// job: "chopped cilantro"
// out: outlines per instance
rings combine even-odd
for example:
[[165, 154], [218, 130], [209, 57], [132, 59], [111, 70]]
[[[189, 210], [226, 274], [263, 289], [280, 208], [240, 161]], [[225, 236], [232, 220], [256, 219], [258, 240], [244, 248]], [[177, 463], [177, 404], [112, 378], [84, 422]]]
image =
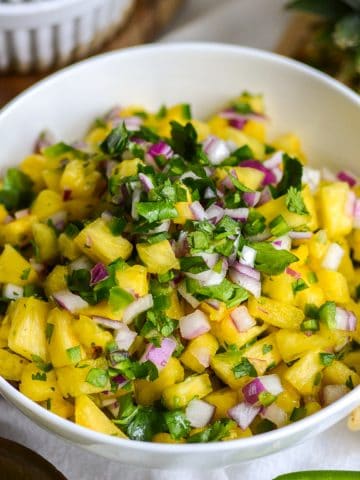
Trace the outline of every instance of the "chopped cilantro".
[[317, 319], [305, 319], [301, 324], [301, 330], [306, 332], [310, 331], [318, 331], [319, 329], [319, 323]]
[[108, 223], [108, 227], [113, 235], [116, 236], [121, 235], [125, 228], [127, 224], [127, 222], [125, 218], [124, 217], [120, 218], [116, 217], [113, 217]]
[[319, 316], [320, 320], [324, 322], [330, 329], [332, 329], [336, 328], [336, 323], [335, 319], [336, 313], [336, 306], [335, 302], [329, 301], [327, 301], [320, 307], [319, 312]]
[[66, 351], [67, 355], [71, 362], [72, 363], [78, 363], [81, 359], [81, 350], [80, 345], [79, 345], [66, 349]]
[[295, 213], [299, 215], [305, 215], [309, 214], [309, 212], [306, 207], [300, 190], [299, 190], [294, 187], [290, 186], [287, 192], [285, 201], [287, 209], [291, 212]]
[[302, 278], [299, 278], [292, 282], [292, 288], [294, 295], [298, 292], [303, 290], [309, 288], [308, 286]]
[[96, 387], [101, 388], [105, 387], [108, 381], [108, 374], [106, 370], [105, 369], [97, 368], [91, 368], [88, 373], [86, 377], [86, 382]]
[[195, 256], [193, 257], [184, 257], [180, 258], [180, 262], [181, 270], [185, 272], [189, 272], [195, 274], [203, 272], [207, 270], [209, 270], [209, 268], [201, 256]]
[[47, 323], [46, 326], [45, 332], [48, 343], [50, 342], [53, 332], [54, 328], [54, 324], [50, 323]]
[[290, 421], [293, 422], [300, 420], [306, 417], [306, 408], [304, 407], [295, 407], [292, 412], [290, 416]]
[[354, 389], [354, 385], [353, 380], [351, 375], [350, 374], [345, 383], [345, 384], [350, 390]]
[[229, 435], [231, 429], [236, 426], [235, 422], [229, 419], [222, 419], [216, 421], [211, 425], [207, 427], [203, 430], [199, 432], [188, 437], [187, 442], [190, 443], [195, 443], [210, 442], [219, 441], [223, 439]]
[[46, 363], [40, 356], [36, 355], [31, 355], [31, 358], [37, 367], [38, 368], [44, 372], [48, 372], [52, 370], [53, 369], [53, 365], [50, 363]]
[[29, 275], [31, 271], [31, 267], [29, 267], [25, 269], [22, 272], [21, 277], [20, 275], [21, 280], [27, 280], [29, 277]]
[[45, 381], [47, 380], [47, 376], [45, 372], [43, 373], [37, 372], [36, 374], [32, 374], [32, 380], [41, 381]]
[[136, 210], [139, 215], [144, 218], [150, 223], [157, 222], [168, 219], [175, 218], [178, 216], [178, 212], [173, 204], [165, 201], [160, 202], [138, 202], [136, 206]]
[[328, 366], [332, 364], [336, 357], [336, 355], [331, 353], [319, 353], [320, 360], [321, 364], [327, 367]]
[[245, 376], [253, 377], [257, 377], [257, 372], [255, 368], [246, 357], [243, 357], [241, 361], [236, 365], [232, 368], [235, 378], [241, 378]]
[[190, 423], [186, 416], [184, 412], [180, 410], [170, 411], [165, 413], [164, 416], [165, 422], [172, 438], [176, 439], [176, 440], [187, 437], [190, 431], [191, 427]]
[[279, 250], [275, 249], [271, 243], [265, 242], [253, 242], [248, 245], [256, 250], [255, 268], [261, 272], [265, 273], [269, 275], [276, 275], [282, 273], [288, 265], [298, 260], [298, 257], [286, 250]]
[[122, 310], [128, 306], [128, 305], [134, 301], [134, 297], [129, 292], [118, 286], [114, 286], [110, 289], [109, 300], [109, 305], [112, 311], [115, 312]]
[[171, 129], [171, 144], [174, 152], [178, 154], [184, 158], [188, 161], [195, 160], [198, 149], [197, 146], [197, 134], [195, 129], [191, 123], [187, 123], [184, 126], [175, 121], [170, 121]]
[[34, 194], [32, 189], [33, 183], [31, 179], [24, 173], [16, 168], [9, 168], [6, 173], [3, 179], [2, 189], [0, 191], [0, 204], [2, 204], [9, 210], [17, 210], [28, 207], [33, 198]]
[[264, 344], [262, 348], [262, 352], [264, 355], [268, 353], [273, 350], [273, 345], [269, 344]]
[[321, 372], [317, 372], [315, 376], [314, 377], [313, 384], [314, 386], [318, 386], [321, 382], [322, 378], [322, 374]]
[[120, 156], [124, 152], [128, 145], [129, 139], [129, 134], [127, 130], [124, 122], [122, 122], [115, 128], [114, 128], [100, 145], [100, 148], [103, 153], [113, 156]]
[[154, 407], [147, 406], [145, 407], [139, 407], [136, 413], [129, 423], [126, 427], [126, 432], [129, 437], [133, 440], [144, 441], [151, 441], [151, 440], [155, 434], [164, 430], [164, 421], [162, 412], [161, 412]]
[[266, 224], [266, 218], [254, 209], [250, 209], [248, 218], [243, 228], [244, 234], [247, 236], [253, 236], [263, 232], [265, 230]]
[[269, 224], [270, 230], [272, 235], [276, 237], [279, 237], [284, 235], [288, 232], [289, 232], [290, 228], [289, 226], [282, 215], [279, 215], [273, 219]]
[[301, 163], [295, 158], [293, 158], [286, 154], [283, 154], [283, 176], [280, 182], [276, 187], [270, 186], [273, 198], [277, 198], [281, 196], [286, 194], [291, 186], [298, 190], [301, 190], [301, 186], [302, 172], [303, 168]]

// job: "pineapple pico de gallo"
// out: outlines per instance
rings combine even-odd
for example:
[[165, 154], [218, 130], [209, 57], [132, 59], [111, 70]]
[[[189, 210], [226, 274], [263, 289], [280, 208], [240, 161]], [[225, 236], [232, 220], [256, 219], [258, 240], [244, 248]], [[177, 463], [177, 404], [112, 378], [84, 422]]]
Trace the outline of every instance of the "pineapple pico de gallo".
[[184, 104], [149, 113], [138, 107], [115, 108], [94, 123], [84, 140], [73, 144], [55, 143], [44, 133], [36, 143], [35, 152], [4, 174], [0, 191], [0, 281], [2, 285], [0, 336], [0, 374], [19, 388], [20, 392], [52, 412], [95, 431], [136, 440], [173, 443], [204, 442], [242, 438], [278, 428], [306, 417], [337, 400], [359, 384], [360, 366], [360, 287], [360, 203], [357, 179], [349, 172], [332, 173], [308, 168], [297, 136], [288, 133], [268, 143], [265, 139], [267, 121], [261, 96], [244, 93], [205, 123], [192, 118], [190, 105]]

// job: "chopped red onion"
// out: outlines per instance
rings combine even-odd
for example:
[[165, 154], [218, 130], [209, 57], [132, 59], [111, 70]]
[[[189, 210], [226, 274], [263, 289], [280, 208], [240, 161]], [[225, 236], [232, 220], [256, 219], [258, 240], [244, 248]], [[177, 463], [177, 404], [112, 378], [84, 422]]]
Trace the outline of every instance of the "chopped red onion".
[[200, 302], [192, 295], [189, 292], [188, 293], [184, 284], [180, 284], [178, 287], [178, 292], [186, 301], [188, 303], [194, 308], [197, 308], [200, 304]]
[[189, 247], [187, 237], [187, 232], [185, 231], [181, 231], [179, 235], [178, 239], [176, 243], [175, 254], [177, 257], [181, 257], [186, 255], [189, 251]]
[[253, 242], [258, 242], [263, 241], [269, 239], [272, 235], [269, 229], [266, 227], [263, 232], [260, 233], [252, 236], [248, 237], [248, 241], [249, 240]]
[[[127, 383], [128, 381], [125, 377], [120, 374], [112, 378], [112, 381], [116, 383], [117, 385], [121, 385]], [[114, 401], [113, 397], [112, 399], [107, 399], [110, 400], [113, 402], [115, 402]]]
[[354, 215], [355, 208], [356, 202], [356, 197], [354, 192], [353, 191], [349, 191], [347, 196], [347, 200], [345, 204], [345, 212], [344, 212], [346, 216], [353, 217]]
[[128, 350], [133, 343], [137, 335], [137, 333], [128, 328], [128, 326], [122, 322], [118, 322], [118, 326], [115, 332], [115, 340], [118, 346], [119, 350], [123, 350], [128, 351]]
[[272, 169], [282, 164], [283, 158], [283, 152], [281, 151], [277, 151], [270, 157], [263, 162], [263, 164], [266, 168], [271, 170]]
[[336, 307], [335, 320], [335, 328], [340, 330], [349, 331], [355, 331], [357, 326], [357, 319], [353, 312], [344, 309], [340, 307]]
[[339, 385], [335, 384], [337, 385], [327, 385], [323, 387], [322, 394], [323, 404], [326, 406], [331, 404], [338, 400], [348, 393], [351, 390], [344, 385]]
[[260, 281], [260, 272], [248, 266], [242, 264], [238, 262], [234, 262], [232, 266], [234, 268], [240, 273], [244, 274], [255, 279], [255, 280]]
[[265, 115], [255, 112], [243, 113], [239, 113], [235, 111], [231, 108], [229, 108], [219, 113], [219, 116], [226, 119], [236, 119], [253, 120], [262, 122], [266, 120], [266, 119]]
[[322, 262], [321, 266], [325, 269], [336, 271], [339, 267], [340, 265], [345, 252], [343, 248], [337, 243], [331, 243], [328, 248]]
[[276, 167], [271, 170], [274, 175], [276, 179], [275, 183], [279, 183], [281, 180], [283, 176], [283, 171], [278, 167]]
[[209, 187], [207, 187], [204, 192], [204, 199], [209, 199], [216, 198], [216, 193]]
[[138, 202], [140, 201], [141, 194], [141, 190], [139, 188], [135, 188], [132, 195], [132, 200], [131, 215], [134, 220], [136, 220], [138, 219], [138, 215], [136, 207]]
[[181, 317], [179, 321], [180, 333], [183, 338], [190, 340], [208, 332], [211, 328], [206, 314], [201, 311], [197, 309], [192, 313]]
[[72, 195], [72, 190], [67, 188], [66, 187], [63, 191], [62, 198], [64, 202], [65, 200], [65, 202], [70, 200]]
[[89, 306], [89, 304], [85, 301], [78, 295], [73, 294], [70, 290], [64, 289], [53, 294], [53, 297], [60, 306], [65, 309], [72, 313], [74, 313]]
[[237, 208], [233, 209], [224, 209], [224, 214], [234, 219], [241, 221], [246, 221], [248, 217], [249, 213], [249, 209], [247, 208]]
[[115, 330], [119, 329], [120, 323], [119, 321], [109, 319], [109, 318], [98, 316], [92, 316], [93, 321], [98, 324], [104, 327], [109, 328]]
[[112, 213], [106, 210], [101, 213], [101, 217], [104, 221], [109, 222], [113, 217]]
[[201, 428], [206, 426], [211, 420], [215, 412], [215, 407], [212, 405], [202, 400], [194, 398], [196, 399], [191, 400], [187, 406], [185, 410], [185, 414], [192, 427], [197, 428]]
[[199, 252], [197, 255], [202, 257], [207, 266], [211, 269], [212, 268], [215, 266], [219, 259], [219, 254], [215, 253], [213, 253]]
[[89, 258], [85, 256], [82, 256], [80, 257], [69, 264], [70, 273], [71, 272], [77, 270], [83, 269], [87, 270], [91, 270], [91, 269], [93, 265]]
[[288, 236], [292, 239], [296, 240], [297, 239], [309, 239], [312, 237], [313, 233], [311, 232], [290, 231], [289, 233], [288, 231]]
[[240, 263], [246, 266], [253, 268], [255, 263], [256, 253], [257, 253], [255, 249], [251, 247], [245, 245], [242, 249], [240, 256]]
[[30, 210], [26, 208], [27, 209], [24, 209], [16, 211], [14, 215], [16, 219], [20, 219], [25, 217], [29, 215], [30, 214]]
[[216, 224], [223, 218], [224, 214], [224, 209], [215, 204], [212, 204], [206, 211], [206, 215], [209, 220]]
[[275, 249], [280, 250], [290, 250], [291, 248], [291, 240], [289, 236], [288, 235], [284, 235], [280, 237], [279, 237], [275, 240], [272, 242], [271, 242]]
[[143, 186], [145, 191], [148, 192], [154, 188], [154, 186], [152, 181], [150, 177], [149, 177], [143, 173], [139, 173], [138, 177], [141, 182]]
[[156, 347], [151, 343], [147, 355], [147, 359], [153, 363], [160, 369], [165, 367], [176, 348], [177, 343], [174, 339], [170, 338], [163, 338], [162, 342], [160, 347]]
[[148, 151], [149, 154], [155, 157], [155, 156], [159, 156], [161, 155], [167, 158], [168, 159], [172, 157], [174, 153], [172, 149], [169, 145], [162, 141], [160, 141], [157, 143], [152, 145]]
[[287, 267], [286, 270], [285, 270], [287, 274], [295, 278], [295, 279], [299, 279], [301, 278], [301, 274], [298, 272], [294, 270], [289, 267]]
[[281, 408], [274, 403], [271, 404], [271, 405], [265, 408], [263, 408], [260, 414], [261, 417], [270, 421], [276, 425], [279, 428], [285, 425], [288, 421], [288, 416], [286, 412]]
[[256, 322], [254, 318], [249, 314], [248, 309], [244, 306], [241, 305], [233, 310], [230, 315], [231, 318], [236, 327], [239, 332], [245, 332], [256, 325]]
[[260, 411], [260, 407], [255, 406], [250, 404], [246, 402], [241, 402], [228, 410], [229, 417], [233, 419], [238, 425], [242, 430], [246, 430], [253, 421]]
[[237, 284], [254, 295], [254, 297], [259, 298], [261, 294], [261, 282], [256, 280], [253, 278], [239, 272], [232, 267], [229, 271], [230, 280]]
[[261, 192], [260, 198], [257, 205], [260, 206], [272, 200], [272, 195], [270, 190], [268, 186], [266, 186]]
[[11, 283], [7, 283], [3, 285], [2, 296], [8, 299], [15, 300], [18, 298], [23, 297], [23, 293], [24, 291], [23, 287]]
[[227, 259], [223, 259], [220, 273], [210, 269], [203, 272], [198, 273], [194, 274], [186, 271], [185, 275], [190, 278], [194, 279], [204, 286], [210, 286], [219, 285], [224, 279], [226, 275], [228, 267]]
[[123, 313], [122, 321], [126, 324], [131, 323], [134, 318], [140, 314], [144, 312], [153, 307], [153, 298], [151, 294], [146, 295], [136, 300], [126, 307]]
[[171, 220], [166, 220], [162, 222], [161, 222], [158, 226], [148, 231], [148, 233], [152, 234], [157, 233], [167, 232], [169, 230], [171, 222], [169, 221]]
[[264, 186], [271, 184], [276, 183], [276, 175], [272, 172], [274, 171], [270, 170], [263, 165], [263, 163], [257, 160], [250, 159], [242, 162], [241, 163], [241, 167], [247, 167], [255, 169], [260, 171], [264, 173], [264, 177], [262, 183], [263, 187]]
[[120, 118], [119, 117], [119, 121], [114, 121], [112, 122], [113, 126], [120, 124], [122, 120], [125, 126], [128, 131], [136, 131], [140, 129], [138, 128], [142, 125], [143, 121], [140, 117], [136, 116], [130, 116], [132, 117]]
[[203, 150], [207, 155], [209, 160], [212, 165], [218, 165], [224, 161], [224, 160], [230, 156], [230, 151], [228, 146], [226, 142], [214, 136], [210, 135], [203, 143]]
[[109, 277], [108, 271], [107, 270], [105, 266], [101, 263], [97, 263], [90, 271], [91, 275], [90, 285], [92, 286]]
[[190, 204], [190, 209], [194, 216], [196, 220], [200, 221], [205, 220], [208, 218], [204, 209], [199, 201], [195, 201]]
[[253, 206], [257, 205], [260, 200], [261, 196], [261, 192], [256, 191], [254, 192], [244, 192], [243, 195], [243, 199], [246, 204], [250, 207], [255, 207]]
[[351, 188], [355, 186], [357, 183], [357, 177], [352, 173], [348, 171], [342, 170], [344, 171], [340, 171], [337, 175], [337, 179], [344, 182], [348, 183], [348, 184]]
[[45, 265], [41, 263], [37, 262], [36, 261], [34, 258], [30, 258], [29, 261], [33, 269], [38, 273], [42, 273], [45, 269]]
[[302, 179], [302, 183], [308, 185], [310, 189], [313, 193], [317, 191], [321, 178], [321, 174], [320, 170], [314, 169], [307, 167], [303, 167]]
[[272, 395], [275, 396], [279, 395], [283, 390], [279, 376], [275, 374], [270, 375], [260, 376], [251, 381], [242, 388], [242, 392], [246, 401], [251, 404], [255, 404], [260, 401], [259, 395], [263, 392], [267, 392]]
[[58, 230], [63, 230], [65, 226], [67, 219], [67, 215], [68, 215], [66, 211], [58, 211], [49, 217], [49, 219], [56, 228]]

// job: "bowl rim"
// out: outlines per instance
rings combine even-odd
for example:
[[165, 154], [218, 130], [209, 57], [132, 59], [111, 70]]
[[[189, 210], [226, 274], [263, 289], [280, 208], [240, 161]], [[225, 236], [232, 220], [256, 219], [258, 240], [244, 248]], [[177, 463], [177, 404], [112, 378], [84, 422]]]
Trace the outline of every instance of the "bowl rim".
[[[222, 442], [181, 444], [172, 444], [148, 442], [120, 438], [97, 432], [63, 418], [47, 410], [23, 394], [0, 376], [0, 391], [10, 402], [23, 405], [26, 410], [32, 411], [38, 417], [42, 417], [52, 433], [62, 431], [67, 433], [69, 439], [73, 436], [83, 439], [85, 445], [91, 443], [109, 445], [142, 451], [167, 454], [206, 453], [219, 452], [225, 452], [229, 450], [254, 448], [271, 444], [289, 436], [293, 436], [305, 430], [310, 430], [328, 417], [337, 416], [342, 410], [354, 408], [356, 403], [360, 403], [360, 385], [332, 404], [301, 420], [272, 431], [248, 437]], [[174, 42], [130, 47], [120, 50], [97, 55], [85, 60], [78, 62], [48, 76], [22, 92], [0, 110], [0, 120], [8, 115], [22, 99], [39, 91], [46, 85], [51, 84], [69, 76], [75, 72], [96, 63], [105, 62], [114, 57], [123, 57], [147, 54], [156, 51], [172, 54], [183, 51], [208, 53], [216, 51], [220, 53], [249, 56], [283, 65], [303, 73], [318, 80], [347, 98], [360, 107], [360, 96], [328, 75], [300, 62], [275, 53], [253, 48], [214, 42]], [[65, 0], [71, 2], [78, 0]]]

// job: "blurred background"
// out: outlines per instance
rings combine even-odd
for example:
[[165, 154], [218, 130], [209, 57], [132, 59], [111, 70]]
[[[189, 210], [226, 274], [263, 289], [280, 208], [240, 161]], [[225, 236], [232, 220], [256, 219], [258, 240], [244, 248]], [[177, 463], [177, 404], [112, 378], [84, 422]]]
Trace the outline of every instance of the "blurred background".
[[24, 89], [49, 73], [68, 64], [94, 54], [154, 41], [217, 41], [251, 46], [274, 51], [299, 59], [325, 71], [357, 90], [360, 86], [360, 0], [224, 0], [220, 2], [216, 0], [0, 0], [0, 107]]

